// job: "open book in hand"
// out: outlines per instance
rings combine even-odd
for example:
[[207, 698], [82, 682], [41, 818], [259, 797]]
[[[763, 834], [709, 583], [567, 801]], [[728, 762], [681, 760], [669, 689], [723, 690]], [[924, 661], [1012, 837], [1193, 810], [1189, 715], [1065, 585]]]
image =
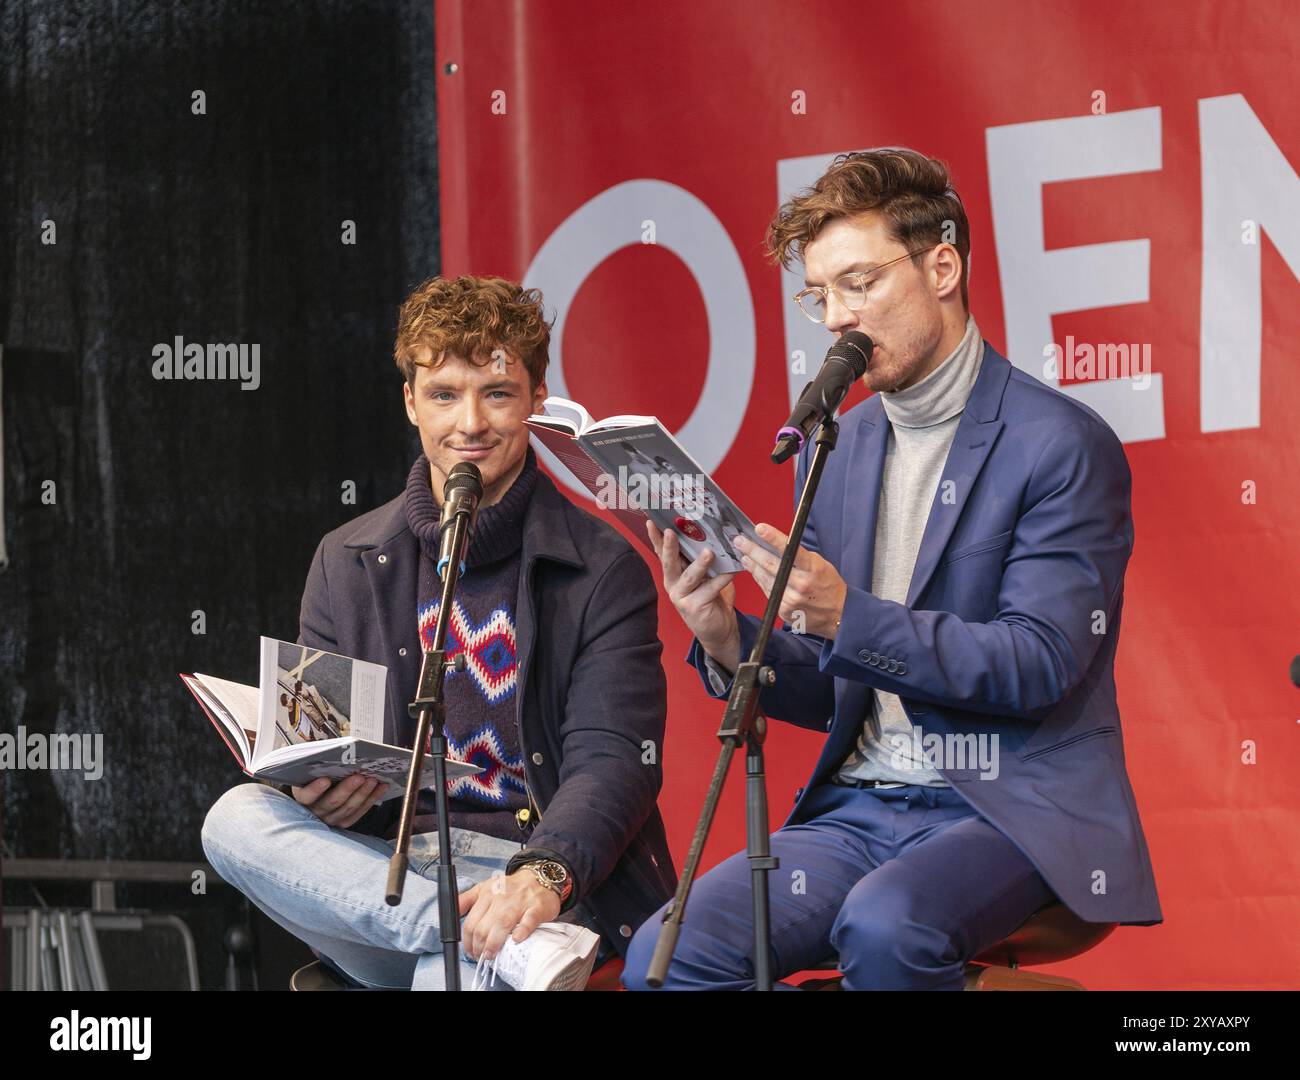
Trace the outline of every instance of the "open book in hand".
[[[261, 637], [259, 686], [255, 687], [196, 673], [180, 675], [216, 728], [247, 776], [301, 787], [323, 776], [340, 779], [357, 772], [387, 781], [391, 788], [377, 801], [384, 802], [403, 794], [411, 760], [411, 751], [383, 743], [387, 667], [292, 643]], [[449, 759], [445, 765], [448, 780], [481, 772], [481, 767]], [[425, 754], [421, 787], [434, 787], [433, 759]]]
[[565, 398], [547, 397], [542, 414], [530, 416], [525, 422], [543, 445], [552, 452], [595, 497], [598, 505], [616, 515], [646, 546], [651, 546], [644, 524], [648, 517], [660, 530], [671, 529], [677, 533], [684, 554], [692, 561], [708, 546], [716, 555], [709, 576], [744, 570], [732, 542], [739, 534], [776, 555], [780, 552], [758, 536], [750, 520], [655, 417], [620, 415], [595, 422], [585, 408]]

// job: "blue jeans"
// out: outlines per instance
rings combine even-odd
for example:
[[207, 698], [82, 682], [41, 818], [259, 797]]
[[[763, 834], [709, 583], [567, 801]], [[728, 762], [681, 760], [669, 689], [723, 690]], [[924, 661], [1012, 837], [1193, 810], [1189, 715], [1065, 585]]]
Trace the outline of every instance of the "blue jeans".
[[[202, 844], [210, 864], [268, 916], [359, 983], [375, 989], [445, 990], [444, 961], [440, 937], [437, 883], [438, 833], [413, 834], [409, 847], [410, 865], [400, 906], [388, 906], [384, 896], [394, 842], [330, 826], [290, 796], [258, 782], [238, 785], [222, 795], [207, 814], [202, 829]], [[462, 891], [503, 871], [521, 843], [452, 827], [451, 836], [458, 888]], [[469, 988], [477, 965], [461, 953], [461, 987]], [[580, 904], [559, 919], [590, 922]], [[511, 989], [498, 977], [494, 989]]]
[[[845, 989], [961, 989], [966, 962], [1008, 935], [1036, 911], [1057, 898], [1021, 850], [950, 788], [910, 785], [893, 788], [857, 788], [826, 784], [813, 789], [805, 803], [806, 820], [771, 834], [771, 852], [781, 863], [769, 876], [773, 972], [776, 979], [815, 967], [836, 954]], [[664, 989], [752, 989], [754, 984], [750, 869], [743, 851], [720, 864], [695, 882]], [[663, 919], [663, 908], [645, 922], [631, 941], [622, 980], [628, 989], [646, 989], [645, 976]]]

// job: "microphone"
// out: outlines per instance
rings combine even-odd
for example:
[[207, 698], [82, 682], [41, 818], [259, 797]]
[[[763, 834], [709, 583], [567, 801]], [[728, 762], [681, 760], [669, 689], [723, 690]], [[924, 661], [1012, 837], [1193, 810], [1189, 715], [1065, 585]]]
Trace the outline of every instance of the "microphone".
[[840, 337], [830, 349], [815, 379], [806, 386], [787, 423], [777, 433], [775, 447], [771, 455], [773, 462], [780, 464], [801, 450], [813, 429], [824, 420], [831, 418], [854, 382], [865, 374], [868, 362], [874, 350], [874, 343], [869, 336], [859, 331], [848, 331]]
[[438, 578], [443, 578], [445, 570], [455, 554], [459, 567], [459, 573], [464, 574], [464, 551], [453, 553], [454, 524], [457, 517], [463, 515], [469, 518], [468, 527], [464, 533], [464, 542], [468, 544], [469, 531], [476, 520], [478, 505], [484, 491], [480, 470], [471, 462], [460, 462], [454, 466], [449, 474], [445, 485], [441, 517], [440, 540], [440, 555], [437, 565]]

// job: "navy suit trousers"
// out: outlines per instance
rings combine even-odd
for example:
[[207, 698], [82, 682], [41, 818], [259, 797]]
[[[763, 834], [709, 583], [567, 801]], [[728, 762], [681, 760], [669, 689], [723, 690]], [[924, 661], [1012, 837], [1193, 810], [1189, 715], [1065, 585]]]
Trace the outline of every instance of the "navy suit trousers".
[[[845, 989], [962, 989], [965, 963], [998, 942], [1057, 897], [1018, 847], [949, 787], [858, 788], [827, 784], [816, 788], [805, 802], [805, 820], [772, 833], [770, 849], [781, 865], [769, 875], [774, 976], [779, 980], [837, 955]], [[750, 870], [743, 851], [720, 864], [695, 882], [665, 989], [753, 989], [753, 938]], [[644, 980], [664, 913], [662, 908], [642, 925], [630, 944], [623, 979], [627, 989], [646, 989]]]

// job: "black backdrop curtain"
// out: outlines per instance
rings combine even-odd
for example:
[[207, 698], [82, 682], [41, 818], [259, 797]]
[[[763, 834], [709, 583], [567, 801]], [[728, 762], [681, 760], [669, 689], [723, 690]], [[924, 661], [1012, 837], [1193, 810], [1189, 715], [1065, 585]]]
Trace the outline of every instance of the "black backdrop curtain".
[[[398, 305], [410, 288], [439, 269], [433, 2], [98, 2], [77, 4], [6, 0], [0, 10], [0, 190], [6, 241], [0, 249], [0, 341], [3, 345], [4, 523], [9, 563], [0, 576], [0, 708], [5, 732], [101, 734], [103, 777], [47, 770], [4, 773], [5, 856], [202, 861], [199, 830], [206, 808], [242, 775], [176, 675], [191, 670], [256, 683], [258, 633], [294, 639], [303, 580], [320, 535], [399, 493], [418, 444], [400, 406], [400, 378], [390, 355]], [[239, 380], [159, 381], [153, 349], [180, 336], [186, 343], [258, 345], [260, 386], [243, 390]], [[194, 897], [188, 887], [167, 898], [199, 931], [204, 985], [220, 985], [229, 888]], [[30, 904], [30, 889], [8, 880], [5, 904]], [[49, 902], [82, 903], [83, 896], [44, 886]], [[125, 901], [157, 906], [141, 889], [125, 889]], [[346, 222], [355, 223], [355, 244], [344, 243]]]

